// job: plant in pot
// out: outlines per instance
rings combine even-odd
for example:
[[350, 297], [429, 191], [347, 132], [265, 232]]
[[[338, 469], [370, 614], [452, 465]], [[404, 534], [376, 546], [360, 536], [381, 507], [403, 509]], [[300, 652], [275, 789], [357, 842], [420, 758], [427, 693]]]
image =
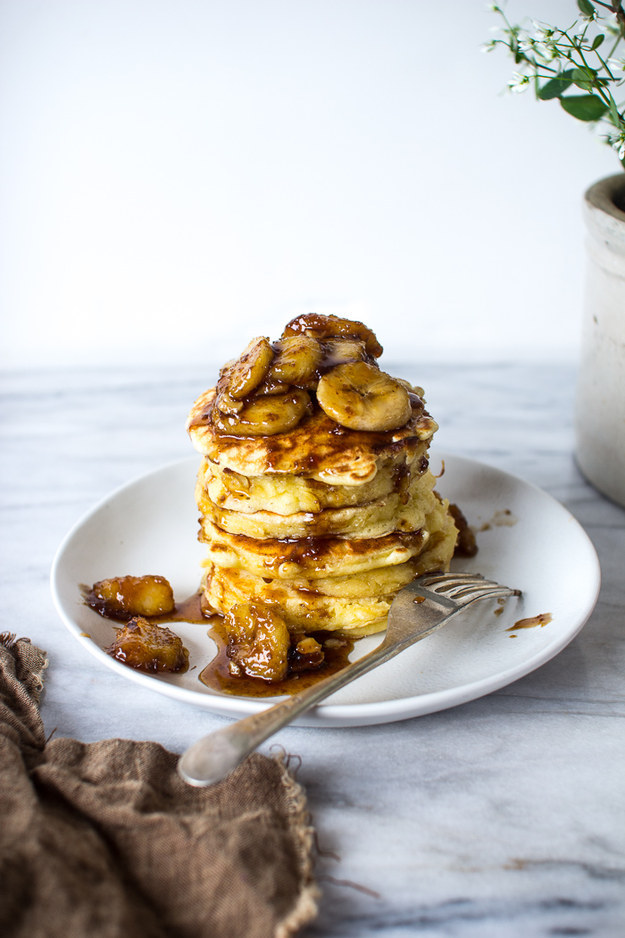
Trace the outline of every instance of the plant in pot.
[[484, 48], [490, 50], [504, 46], [513, 57], [516, 69], [508, 85], [513, 92], [533, 88], [538, 100], [557, 102], [572, 118], [596, 126], [606, 144], [614, 149], [622, 171], [592, 184], [584, 196], [584, 213], [587, 229], [587, 263], [581, 362], [579, 368], [575, 419], [576, 431], [576, 459], [583, 474], [598, 490], [625, 507], [625, 171], [625, 101], [618, 96], [625, 93], [625, 11], [621, 2], [577, 0], [577, 9], [570, 25], [559, 27], [532, 20], [526, 25], [513, 25], [496, 2], [490, 6], [501, 22], [496, 36]]

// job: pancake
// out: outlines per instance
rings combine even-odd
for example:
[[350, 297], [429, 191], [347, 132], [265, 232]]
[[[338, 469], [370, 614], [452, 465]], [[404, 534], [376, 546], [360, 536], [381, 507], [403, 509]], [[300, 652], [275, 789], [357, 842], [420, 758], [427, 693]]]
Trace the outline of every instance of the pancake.
[[413, 579], [418, 562], [418, 557], [414, 557], [401, 564], [370, 569], [357, 574], [341, 574], [334, 576], [307, 578], [301, 575], [292, 578], [268, 577], [260, 577], [245, 570], [228, 567], [223, 567], [207, 562], [207, 570], [227, 580], [236, 578], [241, 584], [245, 584], [254, 598], [260, 598], [260, 591], [270, 601], [276, 603], [275, 595], [307, 595], [332, 597], [353, 600], [394, 593]]
[[369, 634], [384, 629], [390, 604], [397, 590], [422, 573], [446, 568], [458, 534], [445, 502], [433, 495], [433, 505], [426, 519], [427, 527], [407, 535], [397, 534], [359, 541], [351, 538], [322, 538], [284, 542], [277, 540], [264, 541], [216, 532], [209, 540], [209, 555], [206, 561], [207, 572], [204, 581], [204, 597], [211, 609], [224, 614], [237, 604], [250, 600], [260, 600], [279, 609], [288, 628], [294, 632], [325, 630]]
[[202, 489], [196, 495], [197, 504], [203, 516], [208, 518], [218, 527], [227, 532], [261, 539], [271, 537], [281, 539], [314, 536], [342, 536], [358, 538], [369, 538], [380, 537], [396, 531], [415, 531], [423, 527], [427, 512], [431, 509], [436, 498], [432, 491], [436, 481], [430, 471], [409, 481], [407, 492], [395, 492], [367, 504], [335, 509], [330, 508], [315, 512], [297, 512], [291, 515], [281, 515], [267, 511], [258, 511], [248, 514], [215, 506]]
[[[211, 610], [224, 614], [240, 603], [259, 600], [279, 610], [289, 630], [296, 633], [324, 630], [362, 635], [384, 630], [390, 605], [397, 591], [410, 582], [414, 577], [444, 567], [455, 542], [456, 532], [451, 524], [436, 529], [429, 539], [424, 539], [422, 553], [402, 563], [371, 569], [361, 573], [307, 579], [302, 577], [287, 578], [258, 576], [238, 567], [219, 566], [209, 561], [203, 583], [204, 597]], [[449, 518], [444, 503], [439, 502], [440, 517]]]
[[384, 630], [390, 605], [398, 591], [421, 573], [448, 569], [458, 534], [448, 503], [436, 493], [436, 479], [428, 468], [429, 446], [438, 425], [426, 409], [423, 390], [382, 371], [376, 361], [382, 350], [373, 333], [363, 323], [311, 313], [291, 321], [275, 343], [263, 336], [251, 341], [240, 357], [222, 368], [218, 381], [195, 401], [186, 424], [193, 446], [203, 457], [197, 476], [195, 495], [200, 514], [199, 540], [207, 545], [202, 584], [204, 608], [226, 617], [226, 623], [255, 609], [268, 608], [293, 637], [324, 630], [358, 636]]
[[266, 510], [283, 515], [291, 515], [301, 512], [318, 512], [323, 509], [362, 505], [393, 493], [404, 491], [411, 475], [421, 474], [427, 467], [427, 443], [421, 443], [414, 448], [392, 452], [378, 460], [376, 475], [360, 484], [331, 485], [310, 477], [288, 473], [269, 473], [259, 476], [248, 476], [219, 466], [207, 459], [203, 461], [198, 474], [198, 484], [214, 505], [229, 511], [251, 513]]
[[200, 538], [207, 546], [207, 562], [220, 566], [240, 569], [261, 577], [268, 576], [288, 579], [303, 576], [311, 580], [320, 577], [355, 574], [381, 567], [400, 564], [421, 553], [430, 535], [425, 528], [414, 532], [398, 532], [382, 537], [367, 539], [353, 539], [337, 537], [309, 537], [297, 539], [258, 539], [224, 532], [207, 519], [202, 519]]
[[383, 598], [378, 596], [351, 600], [312, 593], [300, 592], [274, 586], [240, 573], [218, 568], [209, 568], [204, 581], [204, 595], [211, 608], [223, 614], [238, 604], [257, 599], [271, 606], [278, 608], [290, 631], [297, 634], [324, 631], [342, 631], [370, 629], [375, 625], [383, 629], [394, 593]]
[[410, 393], [411, 415], [406, 424], [392, 431], [380, 432], [355, 431], [339, 425], [319, 409], [305, 417], [292, 431], [263, 437], [235, 437], [217, 431], [212, 421], [215, 410], [216, 388], [211, 388], [195, 401], [186, 425], [192, 442], [197, 451], [221, 468], [226, 468], [245, 476], [257, 477], [269, 473], [288, 473], [305, 476], [333, 485], [359, 485], [372, 479], [385, 458], [394, 453], [415, 451], [420, 443], [429, 443], [438, 425], [426, 411], [423, 400], [414, 392]]

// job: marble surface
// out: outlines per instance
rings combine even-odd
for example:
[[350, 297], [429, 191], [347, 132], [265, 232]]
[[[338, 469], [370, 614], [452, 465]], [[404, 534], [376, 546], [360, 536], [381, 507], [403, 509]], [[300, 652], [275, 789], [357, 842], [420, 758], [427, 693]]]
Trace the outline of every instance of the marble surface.
[[[486, 938], [568, 935], [617, 936], [625, 935], [625, 759], [623, 754], [625, 595], [625, 512], [596, 493], [581, 477], [572, 458], [573, 367], [534, 365], [437, 366], [430, 364], [394, 369], [426, 387], [430, 409], [441, 426], [437, 439], [440, 449], [479, 459], [511, 472], [553, 494], [581, 522], [597, 548], [604, 578], [597, 608], [581, 633], [560, 655], [530, 675], [485, 698], [439, 713], [373, 728], [288, 728], [276, 740], [299, 764], [297, 775], [307, 792], [320, 848], [316, 874], [323, 891], [318, 920], [304, 932], [305, 938], [443, 936]], [[50, 659], [43, 713], [47, 731], [88, 741], [111, 736], [157, 740], [176, 752], [226, 719], [146, 691], [99, 666], [63, 627], [51, 603], [48, 580], [53, 555], [64, 534], [92, 504], [126, 481], [191, 452], [183, 425], [191, 401], [212, 382], [214, 371], [109, 369], [23, 372], [2, 375], [1, 472], [3, 628], [27, 636], [48, 651]]]

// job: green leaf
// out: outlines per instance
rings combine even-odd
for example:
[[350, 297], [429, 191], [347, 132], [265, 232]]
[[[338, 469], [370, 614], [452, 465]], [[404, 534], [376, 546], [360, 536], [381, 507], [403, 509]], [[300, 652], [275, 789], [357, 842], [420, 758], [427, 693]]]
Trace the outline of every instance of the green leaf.
[[600, 46], [603, 42], [605, 38], [605, 34], [598, 34], [594, 39], [591, 46], [591, 51], [596, 51]]
[[593, 5], [587, 0], [577, 0], [578, 8], [583, 16], [591, 18], [594, 18], [595, 14], [595, 9]]
[[613, 98], [610, 96], [610, 103], [608, 108], [610, 121], [615, 127], [620, 128], [622, 125], [623, 121], [619, 112], [616, 104]]
[[570, 86], [573, 82], [573, 75], [575, 70], [570, 69], [562, 72], [557, 76], [549, 80], [538, 90], [537, 95], [540, 100], [550, 100], [561, 96]]
[[585, 95], [573, 95], [560, 98], [560, 102], [565, 111], [577, 119], [590, 122], [598, 120], [604, 115], [607, 109], [607, 105], [598, 97], [591, 94]]
[[587, 67], [573, 69], [571, 76], [574, 84], [583, 90], [590, 91], [595, 83], [597, 82], [597, 73], [595, 70]]

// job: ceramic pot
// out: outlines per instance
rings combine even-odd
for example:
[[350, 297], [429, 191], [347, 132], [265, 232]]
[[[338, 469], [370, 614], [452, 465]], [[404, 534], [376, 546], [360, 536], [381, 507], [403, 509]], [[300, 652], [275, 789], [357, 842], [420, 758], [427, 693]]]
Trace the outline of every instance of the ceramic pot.
[[625, 171], [597, 182], [588, 189], [584, 198], [584, 212], [587, 229], [587, 260], [582, 347], [577, 390], [575, 422], [577, 463], [587, 480], [601, 492], [625, 507]]

